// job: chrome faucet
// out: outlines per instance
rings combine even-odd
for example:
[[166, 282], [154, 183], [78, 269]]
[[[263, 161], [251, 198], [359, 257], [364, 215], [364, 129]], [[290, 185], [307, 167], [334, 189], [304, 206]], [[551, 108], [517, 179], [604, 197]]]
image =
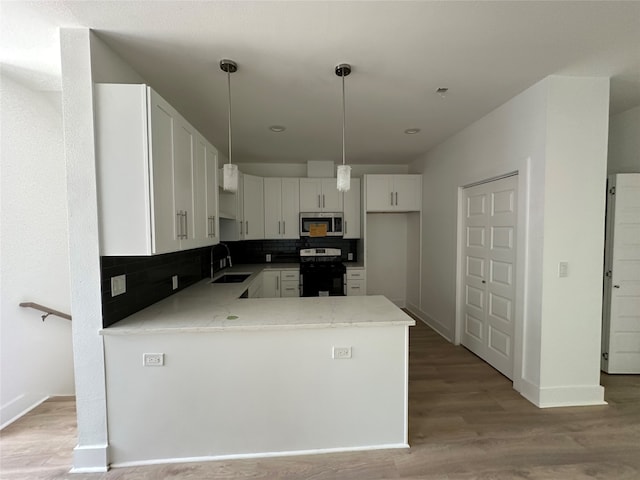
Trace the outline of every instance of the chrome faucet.
[[220, 243], [220, 245], [222, 245], [226, 248], [227, 254], [227, 259], [228, 267], [232, 267], [232, 263], [230, 250], [228, 246], [224, 243]]

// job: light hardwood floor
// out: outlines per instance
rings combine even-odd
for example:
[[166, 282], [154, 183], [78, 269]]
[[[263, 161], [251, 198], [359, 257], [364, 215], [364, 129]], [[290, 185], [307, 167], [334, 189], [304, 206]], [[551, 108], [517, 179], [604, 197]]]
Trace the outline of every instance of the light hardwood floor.
[[182, 464], [114, 469], [104, 474], [68, 474], [75, 442], [75, 416], [73, 399], [46, 402], [1, 432], [0, 479], [7, 480], [66, 479], [78, 480], [209, 479], [286, 479], [290, 480], [361, 479], [487, 480], [536, 479], [580, 480], [587, 479], [640, 480], [640, 376], [602, 376], [608, 406], [538, 410], [513, 390], [509, 381], [465, 349], [448, 343], [419, 321], [417, 326], [410, 329], [410, 356], [409, 423], [410, 449]]

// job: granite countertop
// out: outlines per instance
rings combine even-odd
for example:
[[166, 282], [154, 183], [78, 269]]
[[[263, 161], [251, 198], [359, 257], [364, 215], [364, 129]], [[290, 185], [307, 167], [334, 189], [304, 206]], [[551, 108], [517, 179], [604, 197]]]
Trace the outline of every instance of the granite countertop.
[[238, 265], [218, 273], [251, 273], [250, 277], [241, 283], [223, 284], [212, 284], [211, 279], [207, 278], [100, 331], [101, 335], [122, 335], [160, 333], [201, 332], [236, 330], [284, 329], [303, 328], [387, 326], [415, 325], [415, 321], [385, 297], [380, 295], [372, 296], [313, 297], [240, 299], [240, 295], [255, 281], [263, 270], [275, 270], [298, 269], [297, 264], [279, 264]]

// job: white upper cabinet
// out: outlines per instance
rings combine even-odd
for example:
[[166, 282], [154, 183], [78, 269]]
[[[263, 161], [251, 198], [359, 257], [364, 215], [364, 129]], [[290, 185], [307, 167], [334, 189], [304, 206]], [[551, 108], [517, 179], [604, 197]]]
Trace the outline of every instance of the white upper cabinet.
[[219, 227], [217, 171], [217, 150], [198, 134], [196, 138], [194, 155], [193, 182], [194, 196], [193, 194], [194, 207], [193, 230], [192, 235], [194, 239], [195, 246], [207, 246], [219, 243]]
[[405, 212], [414, 211], [420, 211], [422, 206], [422, 175], [365, 175], [366, 195], [366, 212], [380, 212], [401, 211]]
[[150, 255], [172, 252], [201, 245], [196, 238], [197, 224], [195, 209], [201, 186], [194, 186], [194, 168], [199, 168], [196, 158], [198, 132], [170, 105], [146, 85], [96, 84], [95, 89], [97, 172], [99, 202], [100, 250], [101, 255]]
[[243, 193], [244, 229], [241, 229], [244, 239], [249, 240], [264, 239], [265, 231], [264, 196], [264, 187], [263, 178], [258, 176], [243, 174]]
[[299, 214], [300, 210], [299, 205], [299, 178], [264, 178], [264, 204], [265, 226], [265, 239], [294, 239], [299, 238], [298, 225]]
[[343, 194], [344, 210], [344, 239], [357, 239], [361, 237], [361, 182], [359, 178], [351, 178], [350, 189]]
[[337, 190], [337, 180], [334, 178], [300, 178], [300, 212], [343, 212], [343, 200], [342, 193]]

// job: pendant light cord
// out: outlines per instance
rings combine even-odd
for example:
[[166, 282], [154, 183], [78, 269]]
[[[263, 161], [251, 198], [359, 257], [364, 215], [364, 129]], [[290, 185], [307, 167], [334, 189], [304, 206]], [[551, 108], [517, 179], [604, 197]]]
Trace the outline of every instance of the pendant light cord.
[[228, 133], [229, 137], [228, 141], [229, 145], [229, 164], [233, 163], [232, 162], [232, 135], [231, 112], [231, 90], [230, 71], [227, 71], [228, 87]]
[[343, 111], [343, 117], [342, 140], [342, 147], [343, 165], [345, 165], [345, 134], [346, 116], [346, 112], [345, 89], [345, 76], [343, 72], [342, 79], [342, 89]]

